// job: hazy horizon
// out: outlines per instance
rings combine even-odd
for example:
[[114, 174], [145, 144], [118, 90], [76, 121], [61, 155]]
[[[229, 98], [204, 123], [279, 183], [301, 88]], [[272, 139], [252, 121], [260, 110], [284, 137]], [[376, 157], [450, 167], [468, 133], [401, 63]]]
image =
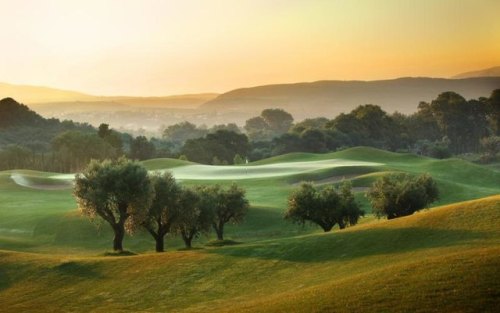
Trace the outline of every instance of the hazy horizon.
[[495, 15], [500, 9], [500, 2], [491, 0], [387, 1], [273, 1], [154, 1], [49, 1], [25, 0], [21, 1], [0, 1], [0, 11], [10, 13], [0, 19], [0, 39], [7, 44], [0, 62], [0, 81], [13, 84], [44, 86], [98, 95], [160, 96], [206, 92], [224, 92], [237, 88], [270, 84], [325, 80], [373, 80], [403, 77], [449, 77], [459, 73], [500, 65], [500, 43], [495, 35], [500, 34], [500, 21]]

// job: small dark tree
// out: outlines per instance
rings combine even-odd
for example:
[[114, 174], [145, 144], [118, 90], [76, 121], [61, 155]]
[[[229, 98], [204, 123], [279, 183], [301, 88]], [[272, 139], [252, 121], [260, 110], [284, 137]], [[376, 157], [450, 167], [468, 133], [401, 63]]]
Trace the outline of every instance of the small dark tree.
[[185, 244], [186, 248], [190, 249], [192, 246], [192, 240], [203, 233], [208, 233], [211, 227], [212, 217], [213, 212], [211, 211], [209, 206], [200, 205], [200, 197], [196, 190], [188, 189], [186, 188], [181, 191], [179, 199], [179, 216], [172, 229], [177, 233], [180, 234]]
[[99, 127], [97, 133], [99, 137], [105, 141], [115, 149], [118, 155], [122, 155], [123, 153], [123, 141], [119, 133], [109, 128], [108, 124], [101, 123]]
[[266, 109], [261, 112], [261, 116], [270, 128], [276, 135], [280, 135], [287, 132], [291, 127], [293, 123], [293, 116], [289, 113], [281, 109]]
[[487, 162], [495, 160], [497, 155], [500, 150], [500, 136], [489, 136], [491, 137], [486, 137], [481, 139], [480, 143], [484, 154], [483, 153], [482, 159]]
[[288, 202], [288, 207], [284, 218], [303, 225], [307, 222], [310, 222], [319, 225], [325, 232], [329, 232], [337, 223], [342, 230], [348, 225], [355, 225], [364, 213], [359, 207], [355, 201], [351, 189], [351, 185], [346, 182], [341, 186], [340, 191], [332, 186], [319, 190], [310, 183], [304, 183], [290, 195]]
[[112, 228], [114, 232], [113, 249], [116, 251], [123, 251], [123, 242], [125, 231], [131, 232], [144, 219], [146, 211], [150, 204], [153, 194], [153, 190], [146, 169], [139, 164], [123, 158], [113, 161], [92, 161], [82, 173], [76, 175], [74, 191], [81, 213], [88, 216], [92, 219], [98, 216], [105, 220]]
[[210, 186], [199, 189], [200, 199], [200, 210], [212, 211], [212, 225], [217, 235], [217, 240], [223, 240], [224, 228], [225, 224], [229, 222], [234, 223], [241, 223], [248, 210], [249, 205], [248, 201], [245, 197], [245, 190], [239, 187], [235, 184], [233, 184], [226, 190], [220, 187], [220, 185]]
[[98, 136], [103, 139], [111, 135], [112, 131], [109, 127], [109, 124], [101, 123], [98, 128]]
[[378, 217], [385, 216], [389, 219], [410, 215], [417, 211], [427, 207], [433, 202], [437, 200], [439, 195], [438, 189], [436, 184], [432, 177], [427, 174], [423, 174], [419, 176], [414, 176], [404, 173], [386, 175], [380, 178], [373, 184], [367, 194], [373, 208], [373, 211]]
[[145, 137], [143, 136], [139, 136], [131, 140], [130, 147], [130, 158], [132, 159], [141, 160], [145, 160], [153, 158], [155, 154], [156, 149], [154, 144]]
[[164, 237], [170, 230], [172, 225], [179, 215], [179, 201], [180, 189], [171, 173], [167, 172], [163, 174], [157, 173], [150, 178], [155, 192], [154, 198], [148, 211], [147, 218], [142, 224], [145, 229], [152, 235], [156, 242], [156, 252], [164, 252]]

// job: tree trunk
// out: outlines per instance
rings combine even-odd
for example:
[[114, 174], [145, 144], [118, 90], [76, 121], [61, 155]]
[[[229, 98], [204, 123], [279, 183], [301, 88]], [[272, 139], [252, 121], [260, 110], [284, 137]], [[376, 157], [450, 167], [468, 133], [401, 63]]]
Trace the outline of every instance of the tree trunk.
[[123, 251], [123, 243], [124, 233], [123, 224], [120, 228], [120, 225], [116, 225], [114, 228], [113, 251]]
[[185, 247], [189, 249], [193, 248], [192, 247], [192, 242], [193, 236], [189, 236], [183, 232], [182, 235], [183, 240], [185, 244]]
[[346, 228], [345, 227], [345, 225], [343, 221], [341, 221], [337, 224], [339, 224], [339, 228], [342, 229]]
[[164, 236], [159, 235], [155, 238], [156, 242], [156, 252], [164, 252]]
[[330, 232], [334, 225], [324, 224], [325, 225], [320, 225], [324, 231], [325, 232]]
[[223, 234], [224, 224], [219, 222], [217, 226], [217, 224], [214, 224], [214, 228], [216, 232], [217, 236], [217, 239], [222, 241], [223, 239]]

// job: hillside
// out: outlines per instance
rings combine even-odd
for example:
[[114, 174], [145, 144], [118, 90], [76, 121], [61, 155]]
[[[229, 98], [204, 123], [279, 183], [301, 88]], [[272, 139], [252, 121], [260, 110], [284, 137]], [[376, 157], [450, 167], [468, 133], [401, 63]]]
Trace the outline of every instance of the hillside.
[[455, 75], [451, 78], [460, 79], [466, 78], [481, 77], [500, 77], [500, 66], [496, 66], [498, 67], [493, 67], [485, 69], [474, 71], [467, 72]]
[[34, 86], [24, 85], [17, 85], [4, 83], [0, 83], [0, 98], [10, 97], [16, 99], [21, 102], [26, 103], [56, 102], [67, 101], [87, 101], [92, 100], [96, 97], [75, 91], [62, 90], [54, 88]]
[[[241, 244], [216, 248], [204, 245], [212, 238], [203, 236], [196, 241], [194, 250], [184, 251], [180, 239], [168, 236], [166, 241], [167, 253], [152, 253], [153, 241], [150, 235], [141, 231], [125, 238], [125, 247], [138, 255], [111, 257], [103, 253], [109, 248], [112, 234], [107, 224], [94, 224], [78, 214], [70, 185], [74, 175], [21, 170], [0, 172], [0, 300], [2, 312], [44, 312], [54, 309], [76, 312], [316, 312], [495, 312], [498, 307], [500, 256], [500, 173], [496, 170], [457, 159], [441, 160], [362, 147], [326, 154], [294, 153], [241, 166], [209, 166], [169, 159], [156, 159], [143, 162], [151, 170], [169, 170], [185, 185], [218, 183], [226, 185], [236, 181], [246, 189], [251, 208], [242, 225], [228, 225], [225, 237]], [[325, 234], [316, 226], [301, 227], [282, 220], [287, 197], [298, 181], [307, 180], [319, 184], [336, 183], [349, 178], [356, 188], [356, 198], [368, 214], [355, 226]], [[436, 180], [441, 193], [440, 206], [395, 220], [377, 220], [371, 215], [363, 190], [384, 173], [401, 171], [411, 173], [429, 172]]]
[[201, 107], [206, 110], [214, 110], [220, 112], [236, 111], [250, 113], [258, 115], [263, 108], [282, 108], [290, 112], [298, 120], [308, 117], [315, 117], [319, 116], [332, 117], [343, 112], [348, 112], [357, 106], [363, 104], [374, 104], [379, 105], [388, 112], [398, 111], [404, 113], [415, 112], [420, 101], [430, 101], [443, 91], [454, 91], [462, 95], [466, 98], [477, 98], [483, 96], [489, 96], [493, 90], [500, 87], [500, 77], [488, 78], [453, 79], [433, 78], [402, 78], [389, 80], [369, 81], [322, 81], [310, 83], [271, 85], [238, 89], [222, 94], [213, 100], [209, 101]]
[[109, 124], [114, 128], [122, 127], [131, 130], [144, 129], [155, 132], [163, 125], [174, 124], [186, 120], [190, 120], [200, 124], [207, 124], [222, 123], [215, 117], [211, 119], [215, 121], [207, 120], [207, 116], [202, 116], [195, 110], [204, 103], [215, 98], [219, 94], [207, 93], [176, 95], [161, 97], [102, 96], [89, 95], [77, 92], [45, 87], [18, 85], [0, 83], [0, 99], [9, 97], [27, 105], [41, 115], [47, 118], [54, 118], [83, 123], [89, 123], [96, 127], [103, 122]]
[[55, 88], [25, 85], [19, 85], [4, 83], [0, 83], [0, 98], [11, 97], [36, 109], [51, 110], [55, 111], [60, 110], [75, 112], [88, 110], [111, 109], [115, 110], [133, 107], [144, 108], [194, 108], [214, 98], [219, 94], [211, 93], [205, 93], [167, 96], [161, 97], [143, 97], [121, 96], [96, 96], [74, 91], [63, 90]]
[[48, 146], [53, 138], [61, 132], [69, 130], [78, 130], [88, 132], [95, 132], [93, 128], [87, 125], [77, 124], [69, 121], [61, 122], [55, 119], [46, 119], [41, 116], [24, 105], [11, 98], [5, 98], [0, 100], [0, 149], [8, 145], [13, 144], [24, 146], [36, 145]]
[[0, 298], [3, 312], [43, 312], [55, 307], [59, 310], [77, 312], [128, 312], [132, 311], [155, 312], [389, 312], [495, 312], [499, 307], [497, 300], [500, 283], [500, 240], [500, 196], [435, 208], [407, 217], [389, 221], [381, 220], [327, 234], [320, 233], [244, 244], [234, 246], [123, 257], [34, 254], [0, 250]]
[[12, 127], [21, 127], [27, 125], [42, 125], [45, 121], [42, 117], [33, 111], [28, 108], [28, 107], [17, 102], [11, 98], [0, 99], [0, 129], [4, 129]]

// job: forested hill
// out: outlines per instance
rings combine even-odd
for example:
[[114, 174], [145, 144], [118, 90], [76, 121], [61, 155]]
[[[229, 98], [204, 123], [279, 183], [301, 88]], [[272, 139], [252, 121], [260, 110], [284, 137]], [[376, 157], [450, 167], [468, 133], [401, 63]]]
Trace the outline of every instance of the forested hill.
[[267, 108], [282, 108], [289, 112], [298, 120], [308, 117], [325, 116], [335, 116], [343, 112], [348, 112], [362, 104], [370, 104], [379, 105], [387, 112], [414, 113], [420, 101], [431, 101], [438, 94], [445, 91], [454, 91], [469, 99], [489, 95], [495, 89], [500, 88], [500, 77], [482, 77], [478, 78], [456, 79], [430, 78], [403, 78], [387, 80], [369, 81], [322, 81], [307, 83], [270, 85], [238, 89], [225, 93], [206, 103], [201, 107], [207, 110], [214, 110], [222, 112], [235, 111], [257, 113]]
[[18, 127], [22, 126], [29, 125], [33, 126], [38, 125], [40, 126], [46, 122], [42, 117], [33, 111], [32, 111], [26, 106], [17, 102], [11, 98], [5, 98], [0, 101], [0, 129], [3, 129], [11, 127]]
[[95, 129], [89, 125], [74, 123], [70, 121], [64, 121], [62, 122], [57, 119], [45, 119], [24, 105], [19, 103], [11, 98], [5, 98], [0, 101], [0, 149], [8, 145], [13, 144], [24, 146], [48, 146], [53, 138], [62, 132], [70, 130], [77, 130], [87, 132], [95, 132]]

